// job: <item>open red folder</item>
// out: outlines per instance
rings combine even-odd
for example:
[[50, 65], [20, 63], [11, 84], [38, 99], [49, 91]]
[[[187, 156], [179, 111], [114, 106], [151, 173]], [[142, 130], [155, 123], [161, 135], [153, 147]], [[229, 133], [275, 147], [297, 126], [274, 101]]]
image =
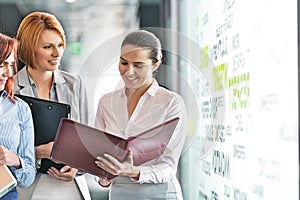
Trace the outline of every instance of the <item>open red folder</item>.
[[147, 130], [133, 137], [125, 138], [108, 133], [74, 121], [66, 118], [62, 119], [58, 128], [51, 154], [51, 158], [56, 161], [66, 164], [78, 169], [103, 178], [110, 179], [114, 178], [115, 176], [107, 172], [96, 166], [95, 162], [97, 156], [102, 155], [105, 153], [109, 154], [117, 158], [121, 162], [125, 160], [130, 152], [132, 152], [133, 156], [134, 165], [140, 165], [160, 156], [164, 151], [177, 125], [179, 117], [169, 120], [164, 123]]

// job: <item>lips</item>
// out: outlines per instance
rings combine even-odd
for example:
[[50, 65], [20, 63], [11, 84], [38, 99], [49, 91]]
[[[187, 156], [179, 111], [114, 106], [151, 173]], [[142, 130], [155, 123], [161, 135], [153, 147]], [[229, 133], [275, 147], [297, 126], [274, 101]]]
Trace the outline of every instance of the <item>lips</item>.
[[132, 81], [138, 78], [139, 77], [125, 77], [130, 81]]
[[7, 79], [3, 78], [1, 79], [0, 80], [0, 84], [4, 84], [3, 85], [6, 83]]
[[52, 65], [58, 65], [60, 60], [51, 60], [49, 61], [48, 62]]

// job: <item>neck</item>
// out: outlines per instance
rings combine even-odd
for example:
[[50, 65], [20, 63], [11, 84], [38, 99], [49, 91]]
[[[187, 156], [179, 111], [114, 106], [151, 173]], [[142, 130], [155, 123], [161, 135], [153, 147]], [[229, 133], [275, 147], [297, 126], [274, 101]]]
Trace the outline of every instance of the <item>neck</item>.
[[30, 76], [37, 86], [41, 86], [51, 88], [51, 87], [53, 80], [53, 71], [42, 71], [37, 69], [31, 68], [33, 67], [28, 66], [28, 72], [30, 75]]
[[136, 96], [142, 96], [148, 89], [151, 85], [152, 85], [153, 81], [149, 83], [142, 86], [138, 88], [126, 88], [125, 93], [128, 98], [129, 98], [133, 95]]
[[128, 112], [128, 118], [130, 118], [135, 109], [137, 104], [138, 104], [140, 98], [147, 90], [151, 85], [153, 83], [149, 83], [151, 84], [148, 84], [136, 89], [128, 89], [127, 87], [126, 92], [125, 90], [128, 100], [127, 108]]
[[129, 98], [132, 96], [142, 96], [147, 90], [150, 86], [152, 84], [148, 85], [138, 88], [135, 89], [131, 89], [127, 88], [125, 94], [126, 92], [126, 96]]

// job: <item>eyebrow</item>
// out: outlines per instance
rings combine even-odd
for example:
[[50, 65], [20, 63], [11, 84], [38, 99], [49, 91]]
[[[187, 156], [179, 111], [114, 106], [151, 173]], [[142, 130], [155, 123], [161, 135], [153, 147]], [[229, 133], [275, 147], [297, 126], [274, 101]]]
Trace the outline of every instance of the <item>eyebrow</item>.
[[63, 41], [59, 42], [60, 43], [55, 43], [51, 41], [44, 41], [39, 44], [46, 45], [52, 45], [63, 44]]
[[[145, 62], [139, 61], [137, 62], [133, 62], [131, 63], [138, 64], [147, 64]], [[127, 60], [122, 57], [119, 58], [123, 60], [127, 62], [129, 62]]]
[[[3, 64], [9, 64], [11, 62], [4, 61]], [[12, 62], [11, 63], [11, 64], [15, 64], [17, 62], [14, 61]]]

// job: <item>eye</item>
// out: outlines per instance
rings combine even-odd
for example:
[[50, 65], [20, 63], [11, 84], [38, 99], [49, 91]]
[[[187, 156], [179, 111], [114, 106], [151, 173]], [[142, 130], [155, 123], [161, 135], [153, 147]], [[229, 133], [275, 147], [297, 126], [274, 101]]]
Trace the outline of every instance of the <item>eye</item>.
[[42, 47], [45, 49], [48, 49], [52, 47], [50, 45], [46, 45]]
[[121, 61], [121, 64], [124, 65], [128, 65], [128, 62], [124, 61]]
[[61, 43], [57, 46], [60, 47], [64, 47], [63, 43]]
[[144, 65], [135, 65], [134, 67], [138, 69], [140, 69], [144, 67]]

